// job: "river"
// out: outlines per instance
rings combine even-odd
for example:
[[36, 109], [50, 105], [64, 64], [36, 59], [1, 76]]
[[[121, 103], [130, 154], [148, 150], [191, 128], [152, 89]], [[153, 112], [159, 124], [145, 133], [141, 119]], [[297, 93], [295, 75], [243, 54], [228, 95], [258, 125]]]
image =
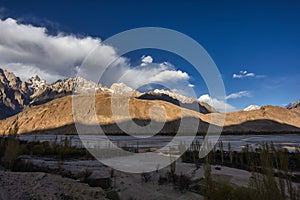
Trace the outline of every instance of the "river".
[[[87, 135], [83, 136], [73, 135], [72, 136], [68, 135], [21, 135], [20, 138], [21, 140], [32, 141], [45, 141], [61, 143], [66, 138], [71, 140], [72, 145], [80, 147], [84, 146], [83, 144], [91, 146], [96, 146], [102, 148], [104, 148], [112, 145], [111, 142], [119, 146], [147, 148], [153, 147], [158, 149], [167, 145], [172, 146], [178, 146], [179, 143], [188, 144], [193, 138], [189, 136], [181, 136], [176, 139], [176, 141], [172, 141], [173, 137], [171, 136], [156, 136], [145, 138], [137, 138], [129, 136], [105, 136]], [[263, 135], [249, 135], [223, 135], [220, 137], [212, 137], [208, 140], [211, 142], [216, 142], [217, 140], [216, 148], [220, 147], [219, 146], [218, 142], [222, 141], [225, 150], [227, 150], [229, 142], [230, 143], [232, 150], [240, 151], [244, 147], [248, 144], [248, 145], [254, 149], [259, 147], [263, 143], [272, 143], [276, 146], [285, 148], [291, 151], [295, 151], [295, 146], [300, 147], [300, 134], [285, 134]], [[197, 140], [201, 145], [203, 141], [203, 136], [196, 136], [194, 141]]]

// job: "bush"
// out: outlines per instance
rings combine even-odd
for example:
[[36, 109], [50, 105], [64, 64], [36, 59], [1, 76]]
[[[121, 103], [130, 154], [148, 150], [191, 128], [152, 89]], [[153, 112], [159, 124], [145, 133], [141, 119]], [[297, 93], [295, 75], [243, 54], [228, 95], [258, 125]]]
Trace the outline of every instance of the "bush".
[[6, 137], [6, 142], [4, 146], [4, 154], [2, 158], [2, 162], [5, 168], [11, 169], [14, 163], [17, 158], [21, 153], [22, 152], [21, 147], [19, 140], [15, 134], [9, 134], [7, 138]]
[[151, 174], [149, 173], [142, 173], [141, 176], [143, 182], [147, 183], [151, 178]]
[[186, 190], [188, 190], [191, 183], [192, 183], [191, 178], [185, 175], [180, 175], [178, 181], [178, 186], [180, 191], [183, 192]]
[[111, 200], [119, 200], [120, 199], [119, 194], [115, 191], [110, 191], [106, 193], [106, 198], [107, 198]]
[[29, 161], [25, 161], [20, 158], [18, 158], [13, 161], [10, 169], [13, 171], [18, 172], [34, 172], [35, 170], [34, 165]]

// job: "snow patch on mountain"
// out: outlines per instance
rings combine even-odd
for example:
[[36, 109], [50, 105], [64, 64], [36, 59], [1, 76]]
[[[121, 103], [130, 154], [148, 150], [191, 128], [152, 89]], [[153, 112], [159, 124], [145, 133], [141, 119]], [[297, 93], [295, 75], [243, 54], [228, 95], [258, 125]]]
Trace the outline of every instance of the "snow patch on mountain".
[[183, 103], [192, 103], [196, 101], [197, 101], [197, 99], [193, 97], [188, 97], [177, 93], [172, 91], [166, 90], [155, 89], [153, 92], [155, 93], [164, 94], [169, 96], [182, 102]]
[[111, 91], [112, 94], [117, 95], [126, 95], [133, 96], [131, 95], [137, 96], [134, 94], [140, 93], [136, 91], [130, 87], [123, 83], [115, 83], [113, 84], [112, 84], [110, 88], [107, 90]]
[[262, 107], [261, 106], [255, 105], [250, 105], [243, 110], [246, 111], [258, 110]]
[[292, 109], [300, 107], [300, 100], [293, 103], [291, 103], [285, 107], [288, 109]]
[[30, 89], [33, 89], [35, 91], [40, 89], [44, 89], [47, 85], [46, 81], [41, 79], [37, 75], [27, 80], [27, 83]]

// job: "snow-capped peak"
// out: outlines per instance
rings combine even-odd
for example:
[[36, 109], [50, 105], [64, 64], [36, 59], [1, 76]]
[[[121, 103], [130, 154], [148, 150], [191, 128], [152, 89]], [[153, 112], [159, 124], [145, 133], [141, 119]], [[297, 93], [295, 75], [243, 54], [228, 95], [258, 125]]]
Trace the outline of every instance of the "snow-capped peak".
[[166, 90], [155, 89], [153, 92], [156, 93], [164, 94], [169, 96], [182, 102], [183, 103], [191, 103], [197, 100], [193, 97], [188, 97], [177, 93], [172, 91]]
[[75, 87], [74, 92], [77, 93], [87, 93], [92, 92], [98, 89], [98, 85], [92, 81], [86, 79], [80, 76], [79, 76], [74, 79], [73, 80], [75, 84]]
[[135, 91], [134, 90], [125, 84], [123, 83], [115, 83], [111, 85], [110, 90], [111, 92], [112, 90], [112, 93], [119, 95], [127, 94], [131, 94]]
[[300, 100], [293, 103], [291, 103], [285, 107], [288, 109], [291, 109], [300, 107]]
[[250, 105], [243, 110], [246, 111], [258, 110], [262, 107], [261, 106], [255, 105]]

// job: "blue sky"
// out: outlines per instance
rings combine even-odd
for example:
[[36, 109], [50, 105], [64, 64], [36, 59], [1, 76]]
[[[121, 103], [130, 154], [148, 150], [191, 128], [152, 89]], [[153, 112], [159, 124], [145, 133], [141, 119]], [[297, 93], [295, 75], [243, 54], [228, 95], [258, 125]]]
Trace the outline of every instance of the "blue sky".
[[[300, 1], [294, 1], [214, 1], [153, 1], [149, 2], [135, 1], [83, 1], [79, 3], [71, 1], [24, 1], [2, 0], [0, 4], [0, 16], [3, 21], [9, 17], [14, 19], [20, 24], [30, 24], [34, 26], [47, 28], [47, 33], [54, 35], [59, 33], [70, 34], [83, 38], [89, 36], [103, 40], [117, 33], [134, 28], [151, 26], [168, 28], [184, 33], [199, 42], [207, 51], [213, 59], [221, 72], [228, 98], [228, 103], [236, 109], [242, 109], [251, 104], [265, 105], [269, 104], [282, 106], [300, 99], [300, 86], [298, 82], [300, 75]], [[150, 55], [155, 63], [169, 62], [178, 70], [185, 72], [189, 75], [189, 81], [194, 87], [197, 98], [208, 93], [201, 77], [195, 73], [189, 63], [175, 55], [157, 50], [146, 49], [124, 55], [133, 63], [138, 63], [143, 55]], [[57, 78], [61, 74], [57, 73]]]

